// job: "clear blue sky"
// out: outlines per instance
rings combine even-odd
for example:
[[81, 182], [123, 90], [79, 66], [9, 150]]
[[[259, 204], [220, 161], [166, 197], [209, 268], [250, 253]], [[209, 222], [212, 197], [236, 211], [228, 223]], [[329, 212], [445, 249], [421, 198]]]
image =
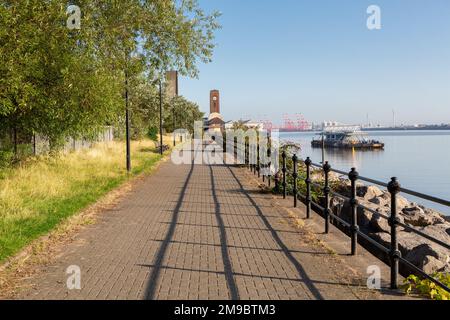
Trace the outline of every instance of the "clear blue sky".
[[[365, 123], [367, 113], [371, 123], [392, 124], [392, 109], [396, 112], [397, 123], [450, 123], [450, 0], [443, 0], [226, 0], [200, 0], [200, 5], [208, 11], [216, 9], [222, 13], [220, 20], [223, 28], [217, 32], [217, 46], [212, 63], [200, 66], [200, 79], [181, 78], [179, 93], [200, 104], [202, 111], [209, 112], [209, 89], [221, 90], [222, 113], [227, 120], [236, 119], [249, 115], [254, 119], [266, 117], [278, 122], [284, 113], [301, 113], [310, 121], [334, 120], [349, 123]], [[371, 31], [366, 28], [367, 7], [372, 4], [380, 5], [382, 16], [382, 29]]]

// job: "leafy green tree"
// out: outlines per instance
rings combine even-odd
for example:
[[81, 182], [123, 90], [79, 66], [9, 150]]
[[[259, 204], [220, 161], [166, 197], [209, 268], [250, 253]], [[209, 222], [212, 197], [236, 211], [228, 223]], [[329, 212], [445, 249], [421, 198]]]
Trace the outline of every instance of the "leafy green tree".
[[141, 78], [152, 79], [158, 71], [175, 68], [183, 75], [198, 76], [197, 62], [210, 62], [214, 46], [213, 42], [214, 30], [218, 28], [217, 13], [206, 15], [195, 0], [176, 1], [172, 0], [79, 0], [73, 2], [82, 9], [81, 30], [68, 30], [67, 25], [66, 1], [57, 0], [4, 0], [0, 5], [0, 133], [13, 131], [22, 135], [43, 134], [49, 138], [52, 148], [58, 148], [67, 136], [81, 137], [93, 137], [101, 126], [114, 124], [123, 125], [125, 80], [128, 80], [128, 90], [135, 106], [134, 115], [146, 115], [133, 120], [137, 128], [140, 121], [154, 122], [155, 89]]
[[182, 96], [178, 96], [168, 101], [166, 101], [164, 105], [164, 126], [167, 132], [172, 132], [176, 129], [186, 129], [190, 132], [193, 132], [194, 125], [194, 121], [198, 121], [202, 119], [205, 114], [199, 110], [199, 106], [195, 103], [189, 101]]

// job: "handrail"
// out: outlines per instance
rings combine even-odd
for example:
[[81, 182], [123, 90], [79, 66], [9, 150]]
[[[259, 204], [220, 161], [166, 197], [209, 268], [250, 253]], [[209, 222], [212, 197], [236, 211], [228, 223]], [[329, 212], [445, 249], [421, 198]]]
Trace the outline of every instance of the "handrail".
[[[426, 200], [440, 204], [446, 206], [450, 206], [450, 201], [433, 196], [405, 188], [401, 187], [401, 191], [400, 192], [407, 194]], [[384, 187], [388, 187], [388, 184], [384, 182], [374, 179], [362, 176], [359, 176], [358, 179], [367, 182], [379, 185]], [[348, 175], [349, 174], [345, 172], [337, 169], [332, 168], [331, 171], [344, 175]], [[323, 165], [315, 163], [312, 163], [312, 166], [322, 169]]]
[[[294, 192], [294, 207], [297, 206], [298, 197], [306, 206], [308, 219], [310, 216], [311, 205], [314, 204], [317, 209], [321, 211], [325, 221], [325, 233], [328, 233], [330, 218], [334, 219], [349, 229], [352, 242], [351, 249], [351, 254], [356, 255], [358, 236], [364, 239], [381, 251], [389, 255], [391, 271], [391, 278], [390, 285], [392, 289], [397, 289], [398, 285], [399, 263], [406, 265], [415, 272], [423, 276], [441, 287], [450, 293], [450, 288], [438, 280], [427, 274], [422, 270], [401, 256], [398, 246], [398, 232], [397, 228], [401, 227], [441, 246], [450, 250], [450, 245], [400, 221], [397, 217], [397, 194], [401, 192], [407, 194], [426, 200], [450, 207], [450, 201], [401, 187], [396, 177], [387, 183], [359, 175], [354, 168], [349, 172], [344, 171], [332, 168], [328, 162], [321, 164], [312, 162], [309, 157], [303, 162], [306, 166], [306, 179], [304, 179], [306, 186], [306, 195], [298, 191], [297, 182], [299, 177], [298, 172], [298, 159], [295, 154], [292, 159], [294, 165], [294, 169], [291, 173], [294, 183], [293, 194]], [[387, 188], [391, 196], [390, 217], [369, 207], [359, 202], [356, 191], [357, 187], [356, 183], [358, 180], [367, 182]], [[389, 221], [391, 241], [389, 248], [384, 246], [368, 235], [359, 230], [357, 222], [357, 208], [365, 209], [369, 212]], [[351, 182], [351, 197], [346, 196], [332, 190], [330, 186], [329, 177], [329, 172], [334, 172], [343, 175], [348, 176]], [[330, 194], [343, 200], [349, 203], [351, 208], [351, 222], [346, 221], [340, 217], [332, 213], [329, 207], [330, 201], [329, 196]], [[311, 167], [316, 167], [322, 170], [324, 174], [324, 185], [311, 181]], [[324, 201], [325, 205], [323, 206], [313, 201], [310, 194], [311, 186], [320, 189], [323, 193]], [[286, 166], [286, 153], [282, 151], [282, 163], [281, 170], [283, 185], [283, 196], [286, 197], [286, 177], [288, 173]], [[246, 157], [250, 170], [259, 176], [260, 166], [259, 148], [257, 148], [257, 164], [251, 164], [248, 157]], [[275, 178], [275, 186], [278, 191], [280, 180], [276, 173]], [[247, 144], [244, 151], [249, 155], [250, 146]], [[270, 176], [268, 180], [270, 182]]]

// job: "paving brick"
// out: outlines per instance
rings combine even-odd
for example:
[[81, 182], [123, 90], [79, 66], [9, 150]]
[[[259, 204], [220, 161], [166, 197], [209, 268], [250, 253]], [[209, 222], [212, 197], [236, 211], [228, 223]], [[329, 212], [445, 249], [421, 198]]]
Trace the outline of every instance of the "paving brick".
[[[228, 166], [188, 165], [175, 165], [168, 162], [161, 165], [157, 171], [137, 184], [131, 193], [112, 210], [105, 212], [98, 223], [81, 231], [76, 238], [48, 268], [30, 281], [35, 285], [35, 289], [22, 292], [21, 298], [32, 299], [247, 299], [324, 299], [328, 298], [359, 299], [358, 295], [345, 284], [329, 279], [335, 272], [323, 262], [331, 255], [323, 249], [314, 248], [304, 239], [304, 235], [288, 223], [277, 207], [273, 205], [271, 196], [259, 193], [245, 169]], [[82, 274], [82, 290], [67, 290], [65, 269], [70, 265], [80, 265]], [[383, 297], [367, 294], [368, 289], [358, 288], [371, 298]], [[337, 266], [345, 271], [346, 265]]]

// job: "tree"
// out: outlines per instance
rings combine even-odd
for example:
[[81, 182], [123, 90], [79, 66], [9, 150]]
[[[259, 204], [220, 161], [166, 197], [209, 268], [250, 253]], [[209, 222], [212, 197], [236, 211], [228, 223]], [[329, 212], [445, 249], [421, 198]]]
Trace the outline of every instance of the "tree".
[[[204, 114], [199, 110], [199, 106], [195, 103], [191, 102], [187, 100], [182, 96], [177, 96], [169, 101], [165, 101], [164, 108], [164, 113], [165, 117], [164, 123], [164, 127], [167, 132], [172, 132], [177, 129], [186, 129], [190, 132], [193, 132], [194, 128], [194, 121], [202, 120]], [[176, 127], [174, 129], [174, 122]], [[175, 121], [173, 120], [175, 115]]]
[[[128, 74], [132, 104], [136, 105], [135, 115], [145, 108], [145, 104], [150, 103], [148, 108], [153, 108], [153, 89], [143, 88], [150, 83], [142, 80], [152, 78], [156, 72], [169, 68], [177, 68], [183, 75], [198, 76], [197, 63], [210, 61], [214, 46], [213, 42], [214, 30], [219, 27], [216, 21], [219, 14], [206, 15], [195, 0], [176, 1], [172, 0], [82, 0], [74, 1], [82, 10], [81, 30], [69, 30], [66, 25], [67, 18], [65, 1], [55, 0], [4, 0], [0, 5], [0, 131], [18, 131], [25, 135], [39, 133], [48, 137], [53, 148], [57, 148], [69, 136], [94, 136], [101, 126], [122, 123], [124, 111], [123, 96], [125, 85], [125, 74]], [[155, 120], [147, 117], [146, 121]], [[136, 124], [141, 119], [134, 119]]]

